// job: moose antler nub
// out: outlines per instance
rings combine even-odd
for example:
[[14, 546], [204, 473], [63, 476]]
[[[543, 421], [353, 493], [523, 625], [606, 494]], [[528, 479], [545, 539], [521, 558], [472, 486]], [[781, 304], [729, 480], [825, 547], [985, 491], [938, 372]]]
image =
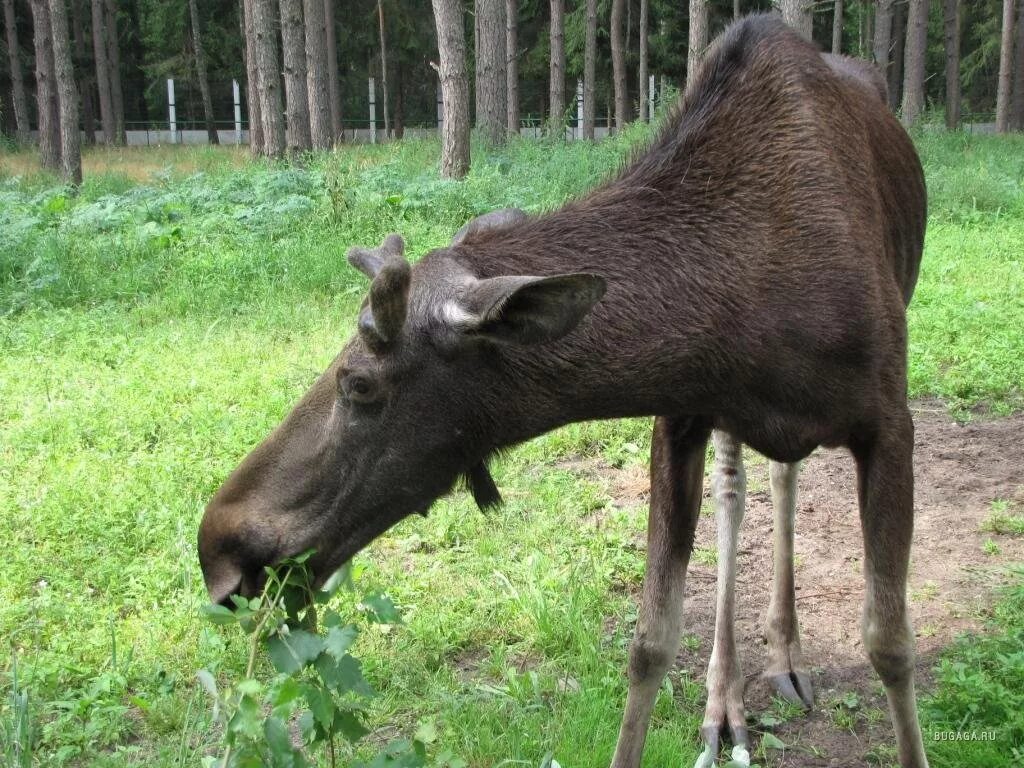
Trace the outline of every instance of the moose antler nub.
[[351, 248], [347, 253], [348, 262], [372, 279], [369, 295], [369, 302], [359, 318], [359, 333], [371, 349], [379, 349], [394, 340], [400, 332], [405, 320], [411, 275], [411, 267], [404, 257], [404, 241], [399, 234], [389, 234], [378, 249]]

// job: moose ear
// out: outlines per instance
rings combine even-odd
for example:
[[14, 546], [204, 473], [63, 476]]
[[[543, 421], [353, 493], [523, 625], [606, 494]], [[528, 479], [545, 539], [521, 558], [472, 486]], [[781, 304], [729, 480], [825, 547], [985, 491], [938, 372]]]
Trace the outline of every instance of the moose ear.
[[585, 272], [547, 277], [521, 276], [505, 276], [476, 281], [469, 289], [466, 298], [464, 330], [470, 334], [508, 343], [531, 344], [554, 341], [570, 333], [604, 295], [606, 288], [605, 279]]

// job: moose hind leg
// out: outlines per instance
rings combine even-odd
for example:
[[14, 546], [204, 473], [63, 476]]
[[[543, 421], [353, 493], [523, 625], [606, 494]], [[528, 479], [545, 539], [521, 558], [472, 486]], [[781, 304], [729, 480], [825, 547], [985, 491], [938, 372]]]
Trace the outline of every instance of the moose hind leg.
[[901, 768], [927, 768], [915, 702], [913, 637], [907, 609], [906, 586], [913, 527], [913, 423], [904, 405], [903, 410], [883, 424], [881, 431], [865, 441], [853, 444], [858, 472], [858, 486], [865, 551], [865, 602], [862, 628], [864, 644], [872, 664], [885, 688], [894, 727]]
[[612, 763], [613, 768], [638, 768], [655, 699], [665, 674], [676, 656], [682, 629], [682, 602], [686, 570], [689, 562], [702, 494], [705, 447], [710, 429], [704, 424], [695, 424], [692, 420], [659, 417], [655, 422], [652, 444], [650, 504], [647, 563], [639, 616], [630, 652], [628, 672], [629, 684], [626, 706]]
[[715, 430], [712, 435], [715, 459], [711, 482], [716, 522], [718, 553], [718, 587], [714, 643], [707, 674], [708, 698], [701, 732], [705, 747], [693, 768], [710, 768], [718, 758], [720, 734], [727, 729], [733, 745], [732, 762], [741, 765], [749, 765], [749, 742], [743, 702], [744, 681], [734, 635], [734, 602], [737, 562], [738, 533], [744, 514], [746, 482], [741, 443], [726, 432]]
[[773, 583], [766, 624], [766, 635], [768, 647], [768, 662], [763, 676], [779, 696], [810, 709], [813, 707], [813, 693], [810, 677], [803, 661], [795, 603], [794, 552], [796, 493], [800, 463], [782, 463], [770, 461], [769, 472], [773, 510]]

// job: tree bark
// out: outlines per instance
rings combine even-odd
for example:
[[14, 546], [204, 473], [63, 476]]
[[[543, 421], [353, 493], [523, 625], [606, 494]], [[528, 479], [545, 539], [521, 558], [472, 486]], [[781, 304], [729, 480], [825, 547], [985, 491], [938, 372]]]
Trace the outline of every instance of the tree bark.
[[1014, 0], [1003, 0], [1002, 27], [997, 95], [996, 120], [996, 133], [1005, 133], [1009, 130], [1011, 89], [1013, 65], [1014, 31]]
[[[843, 0], [835, 0], [834, 4], [832, 45], [830, 50], [834, 54], [842, 54], [843, 20]], [[891, 2], [891, 0], [880, 0], [880, 2]]]
[[82, 115], [82, 122], [86, 145], [95, 145], [95, 108], [92, 91], [91, 62], [82, 16], [83, 12], [82, 4], [85, 0], [71, 0], [71, 11], [75, 58], [74, 65], [78, 75], [78, 85], [80, 94]]
[[924, 75], [927, 33], [928, 0], [910, 0], [909, 5], [905, 48], [902, 114], [902, 122], [909, 127], [916, 121], [924, 107]]
[[343, 139], [342, 109], [337, 56], [337, 39], [335, 15], [335, 0], [323, 0], [325, 27], [325, 38], [327, 69], [327, 82], [330, 110], [331, 134], [334, 141], [339, 141]]
[[610, 26], [610, 33], [612, 53], [614, 100], [615, 104], [615, 131], [623, 130], [628, 120], [628, 110], [629, 106], [625, 54], [626, 54], [622, 28], [625, 0], [612, 0]]
[[290, 154], [308, 151], [312, 145], [310, 130], [310, 99], [307, 86], [307, 70], [306, 39], [302, 0], [279, 0], [285, 104], [285, 131], [287, 150]]
[[57, 96], [59, 110], [61, 175], [65, 183], [77, 186], [81, 184], [82, 178], [78, 98], [75, 81], [65, 0], [49, 0], [49, 4]]
[[518, 136], [520, 124], [518, 49], [518, 0], [506, 0], [506, 41], [505, 45], [506, 61], [506, 129], [509, 136]]
[[[312, 146], [317, 149], [328, 149], [338, 134], [335, 129], [331, 105], [331, 98], [329, 82], [330, 74], [327, 41], [327, 14], [322, 0], [303, 0], [304, 18], [306, 72], [310, 131]], [[340, 104], [339, 106], [339, 132], [340, 130]]]
[[905, 3], [899, 3], [893, 7], [892, 52], [889, 70], [888, 86], [890, 108], [895, 113], [902, 102], [903, 69], [905, 53], [907, 9]]
[[550, 0], [550, 59], [549, 73], [550, 77], [549, 100], [550, 111], [549, 126], [549, 134], [558, 137], [564, 137], [565, 89], [564, 13], [564, 0]]
[[404, 136], [405, 121], [404, 98], [405, 91], [404, 86], [404, 67], [400, 57], [396, 63], [395, 72], [394, 105], [393, 123], [394, 125], [394, 136], [396, 140], [402, 140]]
[[309, 96], [307, 89], [306, 50], [305, 30], [302, 13], [302, 0], [279, 0], [281, 27], [282, 53], [285, 93], [286, 137], [287, 151], [291, 154], [307, 151], [312, 147], [310, 131]]
[[649, 14], [649, 0], [640, 0], [639, 39], [639, 65], [638, 69], [639, 89], [639, 116], [641, 121], [648, 122], [651, 117], [648, 110], [649, 92], [649, 75], [648, 44]]
[[202, 35], [197, 0], [189, 0], [190, 24], [197, 77], [203, 105], [204, 117], [209, 143], [213, 145], [219, 144], [218, 132], [215, 125], [205, 52], [202, 42]]
[[51, 22], [47, 0], [30, 0], [33, 19], [36, 69], [39, 144], [42, 167], [54, 170], [60, 170], [60, 123], [57, 102]]
[[258, 91], [263, 131], [263, 154], [268, 157], [279, 158], [285, 153], [285, 129], [283, 124], [280, 73], [277, 45], [277, 37], [274, 25], [274, 5], [271, 0], [251, 0], [253, 15], [253, 36], [251, 48], [255, 57], [258, 74]]
[[740, 0], [733, 0], [733, 20], [739, 19], [741, 14], [740, 7]]
[[894, 0], [878, 0], [875, 17], [873, 44], [873, 60], [882, 72], [883, 76], [887, 75], [890, 61], [890, 51], [892, 39], [893, 5]]
[[126, 145], [126, 134], [122, 80], [121, 73], [119, 35], [117, 20], [118, 16], [117, 0], [106, 0], [105, 5], [106, 25], [110, 86], [115, 135], [115, 143], [119, 145]]
[[258, 85], [258, 72], [255, 60], [253, 44], [252, 15], [251, 0], [238, 0], [239, 10], [239, 19], [246, 75], [246, 93], [249, 134], [249, 143], [250, 151], [253, 156], [259, 156], [263, 154], [263, 140], [262, 123]]
[[1016, 26], [1015, 63], [1015, 70], [1013, 92], [1011, 108], [1011, 121], [1013, 130], [1024, 131], [1024, 0], [1018, 0], [1018, 8]]
[[96, 75], [99, 98], [101, 125], [105, 144], [110, 145], [114, 144], [116, 139], [116, 131], [113, 111], [110, 78], [110, 67], [108, 62], [107, 47], [106, 16], [103, 4], [104, 0], [92, 0], [91, 5], [93, 30], [93, 43]]
[[21, 143], [27, 143], [30, 139], [30, 130], [28, 104], [20, 55], [20, 48], [18, 40], [14, 7], [14, 0], [4, 0], [4, 12], [6, 36], [12, 85], [12, 103], [15, 120], [17, 140]]
[[385, 24], [382, 4], [382, 0], [377, 0], [377, 10], [378, 14], [381, 67], [382, 102], [385, 134], [385, 138], [391, 138], [391, 131], [389, 109], [388, 78], [388, 62]]
[[438, 72], [442, 90], [443, 108], [441, 174], [443, 178], [462, 179], [468, 171], [470, 165], [468, 73], [466, 63], [466, 52], [461, 0], [432, 0], [437, 36], [439, 55]]
[[953, 130], [959, 126], [961, 105], [960, 84], [960, 0], [944, 0], [944, 32], [946, 95], [945, 100], [945, 119], [947, 128]]
[[689, 0], [689, 31], [686, 81], [688, 85], [692, 82], [708, 46], [708, 12], [706, 0]]
[[806, 39], [811, 40], [813, 36], [813, 19], [812, 14], [813, 0], [778, 0], [778, 6], [781, 11], [784, 21], [795, 29]]
[[591, 140], [595, 139], [595, 118], [596, 106], [595, 99], [597, 24], [597, 0], [586, 0], [586, 16], [584, 62], [584, 91], [583, 114], [583, 138]]
[[507, 25], [505, 17], [505, 0], [477, 0], [475, 5], [478, 34], [477, 49], [478, 73], [476, 100], [476, 122], [486, 141], [493, 146], [503, 144], [507, 133], [506, 91], [507, 87], [505, 66], [507, 55]]

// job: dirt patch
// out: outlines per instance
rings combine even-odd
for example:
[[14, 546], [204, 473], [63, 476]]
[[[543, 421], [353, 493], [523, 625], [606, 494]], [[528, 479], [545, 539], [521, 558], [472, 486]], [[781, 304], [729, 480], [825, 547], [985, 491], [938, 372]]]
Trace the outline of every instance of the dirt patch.
[[[1024, 561], [1024, 538], [993, 535], [980, 530], [997, 498], [1019, 503], [1024, 497], [1024, 416], [957, 424], [939, 403], [922, 402], [913, 407], [916, 426], [915, 452], [916, 512], [909, 593], [917, 649], [919, 690], [928, 690], [937, 654], [960, 633], [979, 626], [992, 598], [992, 588], [1002, 581], [1005, 563]], [[814, 712], [781, 725], [775, 733], [793, 749], [774, 764], [789, 766], [863, 766], [878, 754], [891, 754], [892, 733], [880, 684], [867, 662], [859, 630], [863, 597], [862, 544], [856, 500], [854, 464], [847, 451], [822, 449], [806, 460], [799, 482], [796, 531], [797, 603], [805, 661], [811, 667], [817, 702]], [[748, 713], [762, 713], [771, 703], [770, 689], [758, 677], [765, 660], [763, 632], [770, 586], [772, 514], [767, 481], [767, 463], [748, 466], [751, 490], [740, 537], [736, 636], [748, 682], [746, 696]], [[687, 586], [686, 630], [702, 640], [696, 650], [682, 650], [676, 664], [695, 678], [702, 680], [712, 645], [716, 583], [714, 566], [693, 562]], [[715, 547], [714, 518], [702, 515], [697, 532], [697, 547]], [[987, 539], [997, 542], [999, 553], [985, 552]], [[616, 471], [605, 467], [599, 475], [604, 479]], [[837, 704], [844, 696], [854, 709]], [[621, 485], [636, 486], [633, 477]]]

